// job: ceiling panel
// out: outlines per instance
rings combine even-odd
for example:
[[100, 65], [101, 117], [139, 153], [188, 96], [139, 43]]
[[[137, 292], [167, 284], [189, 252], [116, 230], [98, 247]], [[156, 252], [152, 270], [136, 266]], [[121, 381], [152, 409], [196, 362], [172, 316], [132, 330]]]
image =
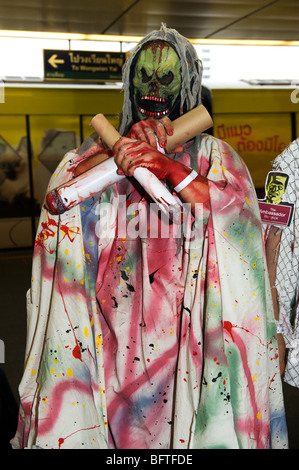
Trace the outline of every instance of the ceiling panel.
[[111, 0], [107, 1], [91, 0], [71, 0], [25, 0], [0, 0], [0, 29], [93, 34], [132, 35], [142, 36], [160, 27], [161, 22], [166, 23], [168, 27], [175, 28], [183, 35], [190, 38], [214, 38], [299, 40], [299, 15], [298, 0], [253, 0], [249, 1], [229, 0], [195, 0], [191, 1], [175, 0]]

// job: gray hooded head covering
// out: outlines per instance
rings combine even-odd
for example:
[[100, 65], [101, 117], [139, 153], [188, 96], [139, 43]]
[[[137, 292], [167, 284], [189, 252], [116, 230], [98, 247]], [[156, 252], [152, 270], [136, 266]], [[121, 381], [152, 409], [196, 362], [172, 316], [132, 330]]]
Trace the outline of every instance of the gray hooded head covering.
[[124, 100], [120, 126], [119, 131], [122, 136], [133, 123], [132, 112], [132, 107], [130, 93], [130, 72], [136, 56], [141, 49], [146, 43], [159, 40], [167, 41], [176, 51], [181, 61], [181, 66], [182, 86], [180, 96], [180, 115], [184, 112], [188, 111], [201, 104], [201, 93], [202, 67], [202, 62], [198, 57], [194, 47], [189, 41], [175, 30], [166, 28], [162, 23], [160, 30], [154, 31], [145, 36], [137, 45], [133, 50], [129, 58], [123, 66], [122, 76], [123, 82]]

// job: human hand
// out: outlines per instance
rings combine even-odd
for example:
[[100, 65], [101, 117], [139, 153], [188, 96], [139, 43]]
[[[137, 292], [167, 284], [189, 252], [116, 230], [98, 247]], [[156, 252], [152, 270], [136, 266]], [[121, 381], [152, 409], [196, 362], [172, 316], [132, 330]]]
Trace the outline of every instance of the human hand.
[[[167, 144], [167, 136], [173, 136], [173, 122], [166, 116], [160, 119], [155, 119], [149, 118], [145, 120], [142, 120], [134, 124], [129, 131], [127, 135], [128, 138], [134, 139], [146, 142], [155, 148], [159, 147], [164, 149]], [[182, 152], [183, 148], [181, 145], [172, 150], [172, 153]]]
[[113, 150], [115, 154], [115, 161], [118, 167], [117, 173], [120, 175], [133, 176], [135, 169], [139, 167], [144, 167], [151, 171], [159, 180], [167, 179], [172, 166], [173, 160], [172, 160], [148, 143], [143, 141], [133, 140], [123, 136], [115, 145]]

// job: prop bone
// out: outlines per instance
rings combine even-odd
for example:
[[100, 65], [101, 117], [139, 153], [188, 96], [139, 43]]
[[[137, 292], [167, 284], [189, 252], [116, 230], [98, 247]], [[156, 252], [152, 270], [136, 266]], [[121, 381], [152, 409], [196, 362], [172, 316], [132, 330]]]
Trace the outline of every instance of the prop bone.
[[[96, 194], [102, 192], [108, 187], [126, 177], [117, 173], [117, 167], [113, 157], [106, 160], [77, 177], [49, 192], [46, 197], [46, 204], [51, 213], [56, 214], [61, 214], [77, 205]], [[201, 105], [181, 116], [173, 122], [173, 135], [167, 137], [166, 151], [169, 153], [174, 148], [184, 143], [212, 126], [213, 122], [205, 106]], [[168, 214], [171, 212], [174, 220], [180, 220], [181, 210], [181, 206], [177, 198], [173, 196], [159, 179], [155, 175], [145, 168], [139, 167], [134, 172], [134, 177], [141, 185], [158, 205], [164, 213]], [[108, 147], [112, 150], [115, 144], [121, 137], [112, 124], [107, 120], [103, 114], [97, 114], [91, 121], [91, 125]]]

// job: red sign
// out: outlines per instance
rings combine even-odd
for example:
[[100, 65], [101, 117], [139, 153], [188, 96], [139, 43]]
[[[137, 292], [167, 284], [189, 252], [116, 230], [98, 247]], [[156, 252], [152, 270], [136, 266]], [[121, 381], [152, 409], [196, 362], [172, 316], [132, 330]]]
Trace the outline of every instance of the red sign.
[[278, 204], [273, 204], [261, 201], [258, 201], [261, 215], [261, 218], [263, 223], [271, 225], [288, 226], [291, 220], [292, 213], [293, 209], [293, 205], [286, 204], [282, 203]]

